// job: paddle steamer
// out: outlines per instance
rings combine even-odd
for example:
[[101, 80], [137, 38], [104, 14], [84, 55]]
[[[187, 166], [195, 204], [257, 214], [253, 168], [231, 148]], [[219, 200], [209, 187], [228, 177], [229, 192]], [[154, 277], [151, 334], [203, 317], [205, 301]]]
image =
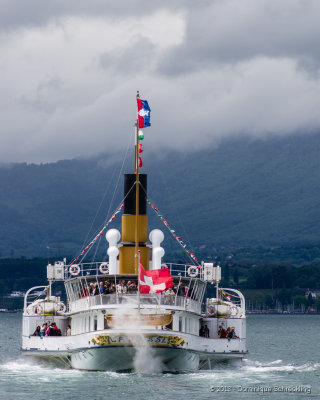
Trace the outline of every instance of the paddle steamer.
[[[161, 230], [153, 229], [148, 236], [147, 196], [147, 174], [140, 174], [141, 126], [149, 124], [150, 110], [147, 103], [138, 97], [138, 117], [136, 125], [135, 164], [134, 174], [124, 174], [124, 200], [117, 212], [123, 211], [121, 233], [115, 229], [110, 229], [106, 232], [108, 260], [86, 263], [78, 257], [68, 264], [65, 260], [47, 266], [48, 285], [34, 287], [27, 291], [24, 302], [22, 337], [22, 354], [64, 364], [76, 369], [122, 371], [137, 370], [155, 363], [160, 371], [175, 372], [211, 368], [216, 361], [243, 358], [246, 354], [246, 322], [244, 297], [238, 290], [218, 287], [222, 276], [220, 266], [205, 262], [198, 263], [193, 253], [188, 252], [191, 262], [186, 265], [163, 262], [164, 250], [161, 246], [165, 236]], [[58, 282], [64, 282], [65, 301], [54, 295], [54, 288]], [[205, 298], [207, 285], [215, 285], [215, 298]], [[49, 328], [38, 336], [33, 333], [46, 322]], [[111, 219], [95, 238], [103, 234]], [[50, 327], [54, 322], [60, 330]], [[91, 242], [81, 253], [91, 246]], [[175, 239], [181, 240], [174, 234]]]

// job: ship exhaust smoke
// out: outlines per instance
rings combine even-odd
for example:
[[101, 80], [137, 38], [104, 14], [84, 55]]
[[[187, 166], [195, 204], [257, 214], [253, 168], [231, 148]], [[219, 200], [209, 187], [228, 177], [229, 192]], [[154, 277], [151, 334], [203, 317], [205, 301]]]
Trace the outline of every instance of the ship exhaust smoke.
[[[143, 333], [139, 319], [139, 314], [136, 303], [132, 302], [128, 302], [117, 309], [114, 315], [114, 319], [113, 328], [124, 330], [124, 334], [125, 334], [135, 350], [132, 367], [135, 372], [145, 374], [157, 374], [162, 372], [164, 368], [161, 359], [157, 356], [154, 348], [150, 345], [147, 337]], [[127, 329], [129, 325], [130, 329]]]

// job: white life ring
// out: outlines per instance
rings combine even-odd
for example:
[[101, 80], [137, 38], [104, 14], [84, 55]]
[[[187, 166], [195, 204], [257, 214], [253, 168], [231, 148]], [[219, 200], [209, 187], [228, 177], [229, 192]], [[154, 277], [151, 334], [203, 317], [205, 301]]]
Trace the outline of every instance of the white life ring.
[[69, 271], [72, 276], [78, 276], [81, 270], [79, 266], [80, 265], [74, 264], [70, 266]]
[[161, 264], [161, 269], [167, 268], [169, 267], [165, 264]]
[[99, 267], [100, 272], [103, 274], [109, 274], [109, 265], [106, 261], [105, 263], [102, 263]]
[[230, 310], [230, 315], [234, 317], [238, 314], [238, 307], [234, 305], [232, 305], [229, 310]]
[[66, 305], [62, 302], [58, 302], [57, 305], [57, 311], [63, 313], [66, 311]]
[[199, 271], [197, 267], [195, 266], [190, 266], [187, 271], [188, 275], [191, 277], [196, 277], [198, 275]]

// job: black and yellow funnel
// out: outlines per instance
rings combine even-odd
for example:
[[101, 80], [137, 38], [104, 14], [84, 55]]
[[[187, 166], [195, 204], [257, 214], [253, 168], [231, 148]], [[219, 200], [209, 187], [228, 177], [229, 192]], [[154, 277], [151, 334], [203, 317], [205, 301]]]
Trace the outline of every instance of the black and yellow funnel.
[[[149, 268], [149, 249], [147, 246], [148, 227], [147, 206], [146, 198], [147, 188], [147, 174], [139, 174], [139, 207], [138, 218], [136, 218], [136, 174], [124, 174], [124, 206], [122, 220], [122, 245], [119, 250], [119, 274], [133, 274], [137, 273], [136, 268], [136, 256], [135, 252], [136, 234], [138, 235], [138, 248], [140, 251], [140, 258], [143, 266], [147, 271]], [[138, 222], [138, 230], [136, 231], [136, 222]]]

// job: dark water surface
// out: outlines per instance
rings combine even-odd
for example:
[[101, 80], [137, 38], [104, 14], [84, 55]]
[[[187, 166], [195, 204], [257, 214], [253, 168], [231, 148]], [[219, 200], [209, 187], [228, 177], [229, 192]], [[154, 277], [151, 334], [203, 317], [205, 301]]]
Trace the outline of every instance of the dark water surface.
[[75, 399], [101, 400], [114, 399], [165, 399], [188, 400], [217, 399], [320, 399], [320, 316], [266, 315], [250, 315], [247, 319], [247, 345], [250, 352], [246, 359], [238, 365], [217, 365], [213, 370], [182, 374], [123, 374], [107, 372], [90, 372], [56, 368], [22, 357], [20, 353], [21, 327], [21, 314], [0, 314], [0, 399], [12, 400], [29, 399], [42, 400]]

